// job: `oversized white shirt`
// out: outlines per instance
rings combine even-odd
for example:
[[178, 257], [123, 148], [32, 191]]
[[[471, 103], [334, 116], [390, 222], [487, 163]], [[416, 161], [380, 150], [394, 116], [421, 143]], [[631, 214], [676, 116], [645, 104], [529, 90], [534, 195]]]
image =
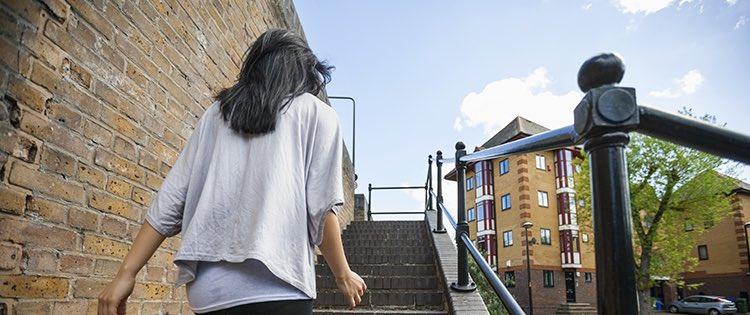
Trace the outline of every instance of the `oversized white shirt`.
[[197, 126], [164, 182], [146, 216], [146, 220], [161, 234], [169, 236], [182, 232], [181, 245], [175, 257], [175, 264], [180, 268], [176, 286], [194, 280], [197, 261], [218, 261], [241, 262], [251, 258], [263, 262], [275, 276], [296, 287], [311, 297], [315, 298], [314, 247], [322, 241], [323, 220], [328, 211], [337, 211], [344, 201], [342, 182], [342, 155], [343, 145], [338, 117], [333, 109], [313, 95], [306, 93], [296, 98], [278, 114], [275, 131], [268, 134], [247, 136], [234, 132], [222, 118], [218, 102], [211, 105], [198, 122]]

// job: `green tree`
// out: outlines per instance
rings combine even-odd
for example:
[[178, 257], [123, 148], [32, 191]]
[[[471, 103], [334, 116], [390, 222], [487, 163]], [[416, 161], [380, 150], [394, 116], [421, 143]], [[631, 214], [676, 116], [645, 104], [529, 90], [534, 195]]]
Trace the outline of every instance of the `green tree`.
[[477, 290], [480, 294], [484, 303], [488, 310], [490, 315], [504, 315], [509, 314], [501, 301], [487, 280], [479, 267], [472, 257], [468, 257], [469, 265], [469, 272], [471, 277], [477, 285]]
[[[642, 135], [632, 134], [626, 155], [632, 214], [636, 272], [641, 312], [650, 313], [649, 289], [654, 283], [651, 276], [663, 278], [678, 285], [684, 285], [681, 275], [694, 269], [699, 259], [692, 254], [700, 234], [731, 213], [731, 190], [737, 186], [735, 180], [717, 171], [721, 170], [730, 174], [735, 173], [729, 162], [715, 156]], [[583, 207], [579, 207], [579, 224], [592, 229], [589, 163], [585, 159], [577, 161], [581, 171], [576, 174], [576, 191]], [[715, 123], [714, 116], [703, 116], [702, 120]], [[682, 110], [682, 114], [693, 115], [687, 110]]]

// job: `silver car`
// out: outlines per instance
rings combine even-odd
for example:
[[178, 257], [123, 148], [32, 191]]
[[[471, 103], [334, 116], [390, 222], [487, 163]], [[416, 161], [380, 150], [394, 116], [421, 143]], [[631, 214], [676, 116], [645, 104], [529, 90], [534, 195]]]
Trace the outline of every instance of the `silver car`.
[[737, 309], [734, 303], [728, 300], [716, 296], [694, 295], [672, 303], [667, 308], [670, 313], [680, 313], [703, 314], [717, 315], [720, 314], [731, 314], [736, 313]]

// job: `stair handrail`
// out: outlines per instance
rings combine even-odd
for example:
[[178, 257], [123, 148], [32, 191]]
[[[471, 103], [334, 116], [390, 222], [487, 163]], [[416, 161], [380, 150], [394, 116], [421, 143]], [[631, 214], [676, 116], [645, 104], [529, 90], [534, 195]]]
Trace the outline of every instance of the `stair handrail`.
[[367, 212], [367, 221], [372, 221], [372, 215], [383, 215], [406, 214], [424, 214], [427, 209], [427, 204], [425, 204], [425, 209], [416, 210], [412, 211], [391, 211], [373, 212], [371, 207], [372, 201], [372, 190], [401, 190], [424, 189], [426, 192], [428, 188], [425, 184], [425, 186], [408, 185], [404, 186], [373, 186], [371, 182], [368, 185]]
[[[468, 281], [466, 266], [466, 249], [479, 264], [484, 259], [477, 259], [468, 232], [468, 226], [465, 220], [465, 174], [467, 163], [492, 159], [517, 154], [556, 149], [582, 144], [589, 157], [591, 172], [591, 189], [596, 258], [597, 284], [597, 314], [639, 314], [632, 237], [632, 222], [625, 148], [629, 142], [629, 132], [636, 132], [750, 165], [750, 136], [693, 119], [637, 104], [635, 88], [617, 86], [624, 76], [625, 68], [622, 58], [612, 53], [605, 53], [593, 57], [584, 62], [578, 72], [578, 87], [586, 94], [574, 110], [574, 125], [541, 133], [495, 146], [468, 155], [462, 142], [456, 143], [456, 157], [445, 159], [439, 154], [437, 160], [439, 189], [442, 178], [440, 169], [443, 162], [455, 162], [458, 188], [458, 221], [453, 221], [445, 207], [441, 206], [442, 198], [440, 188], [436, 198], [438, 202], [438, 224], [441, 228], [443, 212], [447, 215], [456, 229], [456, 240], [458, 251], [458, 281], [451, 286], [456, 291], [466, 291], [474, 289]], [[484, 273], [487, 278], [493, 278], [494, 273]], [[517, 303], [510, 298], [509, 303]]]
[[[477, 285], [468, 282], [468, 263], [466, 255], [467, 251], [479, 267], [483, 275], [493, 289], [494, 292], [503, 304], [508, 312], [513, 315], [522, 315], [526, 314], [491, 267], [486, 261], [469, 237], [468, 233], [468, 229], [461, 229], [459, 224], [444, 204], [442, 194], [442, 152], [438, 151], [436, 157], [437, 184], [438, 192], [436, 195], [432, 188], [428, 186], [428, 192], [436, 201], [437, 211], [437, 228], [432, 232], [439, 233], [445, 233], [442, 221], [444, 215], [456, 233], [455, 238], [458, 253], [458, 281], [451, 284], [451, 288], [461, 292], [473, 292]], [[462, 220], [461, 216], [459, 213], [459, 220]], [[464, 225], [468, 227], [464, 219]], [[463, 189], [459, 186], [459, 190]]]

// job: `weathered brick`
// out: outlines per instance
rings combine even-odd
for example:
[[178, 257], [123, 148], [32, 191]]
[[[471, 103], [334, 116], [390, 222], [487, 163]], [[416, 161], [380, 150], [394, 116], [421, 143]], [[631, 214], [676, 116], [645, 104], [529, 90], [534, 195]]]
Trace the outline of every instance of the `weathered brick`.
[[139, 153], [139, 160], [138, 164], [152, 171], [157, 172], [158, 172], [160, 164], [160, 161], [152, 154], [144, 150], [140, 150]]
[[149, 281], [159, 282], [163, 280], [165, 276], [166, 272], [165, 268], [160, 266], [147, 266], [146, 269], [146, 280]]
[[141, 298], [149, 300], [153, 300], [157, 299], [160, 300], [169, 297], [171, 291], [171, 287], [167, 285], [160, 284], [154, 283], [136, 283], [135, 287], [132, 294], [133, 298]]
[[59, 264], [59, 268], [61, 272], [82, 275], [92, 274], [93, 270], [94, 259], [88, 257], [75, 254], [64, 254], [60, 259]]
[[33, 273], [48, 273], [53, 272], [57, 270], [57, 257], [56, 253], [50, 250], [43, 250], [37, 249], [35, 250], [30, 250], [25, 253], [28, 259], [24, 269], [25, 271], [29, 271]]
[[77, 246], [77, 240], [78, 236], [75, 232], [57, 227], [45, 225], [34, 222], [28, 222], [23, 225], [21, 238], [24, 243], [34, 246], [52, 248], [60, 250], [75, 250]]
[[44, 112], [46, 103], [52, 96], [52, 94], [31, 82], [22, 78], [13, 78], [9, 81], [7, 89], [9, 95], [13, 97], [16, 101], [20, 102], [39, 112]]
[[107, 191], [108, 191], [118, 196], [126, 199], [130, 199], [133, 186], [124, 180], [115, 177], [111, 177], [107, 185]]
[[134, 104], [127, 98], [123, 96], [113, 88], [106, 84], [98, 80], [95, 85], [95, 94], [100, 97], [106, 102], [136, 122], [141, 122], [144, 117], [144, 112], [142, 108]]
[[83, 129], [83, 135], [87, 138], [105, 147], [109, 147], [112, 142], [112, 132], [105, 128], [101, 126], [97, 123], [89, 120], [85, 122]]
[[21, 246], [15, 244], [7, 243], [0, 243], [0, 270], [8, 271], [11, 270], [18, 270], [21, 264], [22, 253], [21, 250]]
[[3, 211], [15, 214], [23, 214], [26, 206], [26, 195], [23, 193], [5, 186], [0, 186], [0, 209]]
[[15, 314], [29, 314], [40, 315], [53, 314], [51, 312], [52, 302], [48, 302], [36, 300], [27, 301], [23, 300], [18, 300], [20, 301], [14, 305]]
[[82, 187], [60, 179], [30, 168], [19, 163], [14, 163], [8, 179], [10, 183], [62, 199], [73, 202], [82, 203], [85, 199], [85, 192]]
[[52, 13], [52, 17], [53, 17], [59, 21], [62, 22], [66, 20], [69, 12], [69, 7], [65, 1], [61, 0], [40, 0], [45, 4], [48, 11]]
[[89, 23], [95, 27], [97, 31], [110, 40], [114, 37], [114, 27], [110, 23], [95, 7], [91, 6], [89, 2], [84, 0], [68, 0], [68, 2], [73, 9]]
[[69, 209], [68, 216], [68, 223], [71, 227], [76, 228], [94, 231], [98, 229], [98, 223], [100, 214], [90, 210], [74, 207]]
[[51, 119], [57, 122], [57, 123], [74, 131], [81, 133], [83, 129], [84, 118], [76, 111], [70, 105], [53, 100], [52, 100], [47, 103], [47, 108], [46, 115]]
[[148, 136], [146, 132], [134, 122], [128, 118], [125, 117], [108, 108], [102, 108], [101, 121], [111, 128], [138, 144], [143, 145], [148, 141]]
[[76, 173], [77, 167], [77, 163], [74, 157], [45, 145], [42, 151], [40, 163], [43, 170], [49, 171], [64, 175], [67, 177], [72, 177]]
[[121, 264], [121, 260], [103, 259], [96, 259], [95, 263], [94, 272], [95, 275], [106, 277], [114, 277], [117, 273], [119, 269]]
[[146, 206], [150, 206], [153, 200], [153, 193], [150, 192], [144, 189], [138, 187], [134, 187], [132, 196], [132, 200], [139, 204]]
[[81, 278], [77, 278], [73, 286], [73, 296], [79, 298], [97, 298], [99, 295], [109, 283], [109, 279], [82, 278]]
[[136, 146], [131, 142], [122, 138], [123, 137], [116, 136], [114, 141], [113, 150], [116, 154], [129, 160], [136, 162], [137, 160], [137, 155]]
[[0, 141], [0, 150], [20, 159], [26, 162], [33, 163], [35, 162], [39, 151], [40, 142], [21, 133], [11, 129], [2, 128], [0, 131], [2, 133], [3, 141]]
[[65, 129], [55, 123], [37, 116], [29, 113], [25, 113], [22, 118], [20, 128], [24, 131], [40, 139], [47, 140], [68, 151], [84, 159], [88, 159], [91, 155], [93, 151], [86, 143], [84, 139], [74, 133], [64, 132]]
[[97, 149], [95, 159], [96, 164], [116, 173], [125, 176], [125, 177], [137, 182], [142, 182], [145, 177], [145, 171], [136, 164], [102, 149]]
[[67, 216], [67, 207], [64, 205], [42, 197], [26, 196], [27, 208], [27, 213], [37, 215], [43, 218], [47, 221], [57, 223], [65, 223]]
[[92, 191], [89, 195], [89, 206], [96, 209], [109, 213], [115, 214], [131, 220], [139, 220], [139, 208], [138, 208], [132, 204], [121, 199], [105, 193], [97, 191]]
[[150, 172], [146, 172], [146, 178], [145, 182], [146, 186], [150, 188], [155, 191], [158, 191], [163, 181], [163, 177], [157, 174]]
[[0, 275], [0, 296], [12, 298], [63, 298], [67, 295], [69, 287], [69, 280], [65, 278], [50, 276], [20, 275]]
[[97, 310], [97, 301], [93, 301], [77, 301], [55, 302], [53, 309], [53, 314], [74, 314], [78, 315], [91, 314], [96, 314]]
[[62, 72], [65, 77], [69, 78], [74, 81], [86, 88], [90, 88], [92, 83], [92, 76], [89, 70], [88, 70], [81, 65], [73, 61], [68, 58], [63, 58], [62, 63]]
[[38, 3], [34, 1], [8, 1], [5, 4], [9, 6], [12, 11], [20, 15], [20, 17], [36, 27], [39, 27], [44, 21], [46, 19], [43, 7]]
[[78, 167], [77, 176], [78, 181], [89, 184], [95, 187], [100, 188], [104, 188], [106, 181], [106, 176], [104, 172], [90, 165], [79, 163]]
[[124, 258], [130, 247], [128, 244], [111, 239], [91, 234], [85, 234], [83, 244], [84, 252], [92, 254], [115, 257], [120, 258]]
[[105, 215], [102, 219], [101, 231], [106, 234], [119, 237], [123, 237], [127, 236], [127, 222], [123, 220], [110, 216]]

